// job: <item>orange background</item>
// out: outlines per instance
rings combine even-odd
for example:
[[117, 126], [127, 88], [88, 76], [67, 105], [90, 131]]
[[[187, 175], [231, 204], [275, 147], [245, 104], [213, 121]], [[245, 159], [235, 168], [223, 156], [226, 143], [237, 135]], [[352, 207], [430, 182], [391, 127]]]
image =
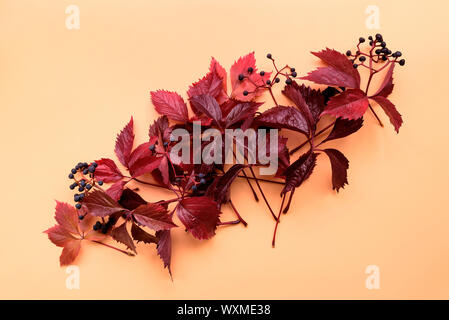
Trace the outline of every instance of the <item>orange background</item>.
[[[0, 298], [118, 298], [147, 299], [282, 298], [449, 298], [449, 217], [446, 206], [449, 156], [448, 147], [447, 63], [449, 44], [446, 40], [449, 7], [446, 1], [241, 1], [174, 1], [80, 1], [2, 1], [0, 5], [0, 117], [2, 182], [0, 186], [2, 221], [0, 237]], [[383, 113], [379, 112], [387, 127], [380, 129], [371, 114], [366, 114], [365, 125], [357, 134], [330, 144], [343, 151], [350, 161], [349, 185], [337, 195], [331, 188], [330, 164], [321, 156], [314, 175], [295, 195], [292, 211], [281, 222], [275, 250], [270, 247], [274, 224], [263, 203], [254, 203], [244, 181], [237, 182], [233, 190], [235, 202], [249, 224], [247, 229], [240, 225], [220, 228], [216, 237], [206, 242], [197, 241], [179, 228], [174, 234], [173, 267], [173, 283], [152, 248], [138, 245], [139, 256], [131, 258], [96, 245], [85, 245], [77, 262], [81, 272], [81, 290], [67, 290], [65, 286], [66, 272], [57, 264], [61, 249], [52, 245], [42, 231], [53, 225], [54, 199], [71, 202], [72, 194], [68, 188], [67, 174], [75, 163], [113, 156], [114, 137], [133, 114], [139, 143], [145, 140], [148, 126], [157, 116], [150, 103], [149, 91], [162, 88], [185, 93], [188, 85], [205, 74], [212, 54], [228, 69], [238, 57], [255, 50], [259, 69], [269, 70], [271, 66], [265, 55], [270, 52], [282, 63], [293, 65], [301, 75], [315, 68], [318, 60], [308, 53], [328, 46], [344, 52], [353, 47], [359, 36], [381, 32], [392, 48], [403, 52], [408, 65], [395, 71], [395, 91], [391, 98], [405, 118], [398, 136]], [[365, 289], [365, 267], [372, 264], [380, 267], [380, 290]], [[81, 30], [67, 30], [65, 9], [71, 3], [80, 7]], [[381, 30], [367, 30], [365, 8], [370, 4], [379, 5]], [[167, 199], [171, 194], [143, 187], [146, 200]], [[279, 186], [263, 184], [275, 208], [279, 205]], [[226, 207], [223, 220], [234, 218]]]

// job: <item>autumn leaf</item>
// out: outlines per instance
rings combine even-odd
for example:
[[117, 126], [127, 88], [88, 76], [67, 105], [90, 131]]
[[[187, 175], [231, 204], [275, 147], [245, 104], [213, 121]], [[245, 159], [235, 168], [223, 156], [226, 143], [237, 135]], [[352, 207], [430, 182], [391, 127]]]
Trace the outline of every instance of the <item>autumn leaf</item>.
[[147, 203], [139, 194], [132, 190], [128, 188], [125, 188], [122, 193], [120, 200], [118, 201], [121, 206], [126, 209], [131, 211], [143, 204], [147, 204]]
[[111, 232], [111, 235], [114, 240], [123, 244], [129, 249], [136, 253], [136, 248], [132, 238], [131, 237], [128, 232], [126, 226], [127, 222], [126, 221], [118, 227], [114, 228]]
[[179, 219], [185, 226], [187, 230], [191, 232], [194, 237], [198, 239], [208, 239], [215, 235], [215, 230], [219, 222], [220, 211], [216, 202], [207, 196], [200, 196], [202, 197], [186, 198], [180, 201], [177, 208], [177, 214]]
[[389, 118], [391, 123], [394, 127], [397, 133], [399, 133], [399, 129], [401, 126], [403, 122], [401, 114], [398, 112], [394, 105], [391, 101], [384, 97], [379, 95], [380, 96], [375, 96], [370, 98], [377, 102], [382, 108]]
[[120, 180], [124, 177], [123, 176], [119, 169], [113, 160], [107, 158], [103, 158], [99, 160], [94, 161], [96, 162], [98, 166], [95, 170], [95, 177], [98, 181], [102, 181], [108, 183], [115, 182]]
[[309, 127], [307, 121], [301, 112], [297, 109], [293, 107], [278, 106], [267, 110], [257, 117], [256, 117], [254, 121], [257, 125], [266, 126], [273, 128], [282, 129], [284, 128], [303, 133], [307, 136], [309, 131]]
[[347, 177], [347, 170], [349, 167], [349, 162], [345, 156], [339, 151], [335, 149], [325, 149], [323, 150], [329, 158], [331, 164], [332, 172], [332, 181], [333, 189], [338, 192], [340, 188], [344, 188], [344, 184], [348, 184]]
[[353, 63], [343, 54], [333, 49], [326, 48], [326, 49], [319, 52], [311, 52], [329, 66], [325, 67], [320, 67], [314, 71], [309, 72], [307, 76], [301, 78], [301, 79], [315, 82], [315, 83], [341, 87], [356, 88], [360, 88], [360, 75], [357, 69], [353, 68]]
[[134, 139], [133, 124], [133, 120], [132, 116], [130, 121], [118, 135], [116, 141], [115, 152], [120, 162], [126, 167], [128, 167], [128, 163], [131, 152], [133, 145]]
[[[232, 66], [230, 70], [231, 83], [232, 87], [232, 92], [231, 97], [238, 100], [245, 101], [250, 101], [252, 100], [261, 94], [263, 90], [257, 88], [256, 86], [262, 86], [265, 84], [266, 80], [270, 79], [271, 72], [267, 72], [262, 76], [257, 72], [256, 63], [254, 52], [253, 52], [239, 58]], [[244, 80], [239, 80], [239, 75], [242, 74], [248, 78], [242, 79]], [[246, 96], [242, 93], [247, 90], [249, 94]], [[249, 74], [248, 70], [251, 67], [253, 71]]]
[[121, 180], [123, 181], [118, 181], [116, 182], [106, 190], [106, 193], [113, 199], [117, 201], [119, 200], [122, 194], [124, 186], [129, 182], [127, 181], [125, 181]]
[[214, 120], [216, 124], [220, 127], [221, 126], [222, 114], [220, 107], [218, 103], [214, 97], [208, 94], [202, 94], [204, 95], [195, 96], [190, 99], [192, 106], [197, 110], [208, 117]]
[[144, 242], [145, 244], [149, 244], [153, 243], [157, 244], [158, 242], [158, 238], [148, 233], [134, 223], [133, 222], [131, 229], [131, 234], [133, 239], [138, 242]]
[[350, 120], [341, 118], [337, 118], [333, 127], [330, 133], [327, 137], [327, 138], [322, 141], [321, 144], [328, 141], [337, 139], [345, 137], [349, 135], [358, 131], [363, 125], [363, 118], [359, 118], [354, 120]]
[[126, 211], [117, 201], [110, 197], [106, 192], [99, 190], [94, 190], [89, 192], [82, 202], [87, 208], [90, 214], [96, 216], [103, 217], [119, 212]]
[[188, 121], [188, 112], [187, 107], [184, 101], [180, 95], [175, 92], [173, 92], [162, 90], [152, 91], [151, 96], [152, 102], [157, 112], [163, 115], [165, 115], [169, 118], [175, 121], [179, 121], [183, 122]]
[[333, 115], [338, 118], [339, 117], [350, 120], [357, 119], [362, 117], [369, 106], [368, 98], [362, 90], [358, 89], [348, 89], [342, 93], [331, 98], [322, 114], [324, 115], [327, 114]]
[[136, 222], [140, 224], [150, 228], [156, 231], [163, 230], [167, 230], [171, 228], [176, 227], [167, 211], [162, 205], [153, 203], [148, 203], [139, 206], [131, 212]]
[[244, 130], [248, 129], [251, 124], [255, 114], [259, 107], [263, 103], [249, 102], [241, 102], [234, 106], [227, 115], [224, 120], [226, 129], [237, 123], [243, 120], [245, 120], [240, 127], [243, 131]]
[[164, 230], [156, 232], [156, 237], [158, 238], [157, 251], [164, 264], [164, 268], [167, 268], [169, 272], [170, 276], [172, 276], [171, 267], [171, 256], [172, 250], [171, 231], [169, 230]]
[[393, 73], [395, 65], [395, 63], [391, 63], [390, 67], [389, 67], [381, 85], [373, 96], [381, 96], [385, 98], [387, 98], [392, 92], [394, 87], [393, 80]]
[[301, 185], [304, 181], [308, 179], [312, 172], [316, 164], [316, 160], [317, 154], [309, 151], [301, 156], [299, 159], [294, 162], [287, 168], [285, 173], [286, 179], [285, 185], [281, 193], [281, 195], [293, 190]]
[[230, 197], [230, 187], [232, 183], [238, 175], [246, 166], [242, 164], [235, 164], [227, 170], [225, 174], [215, 180], [209, 187], [206, 193], [207, 196], [214, 199], [219, 206], [219, 207], [223, 204], [228, 202]]

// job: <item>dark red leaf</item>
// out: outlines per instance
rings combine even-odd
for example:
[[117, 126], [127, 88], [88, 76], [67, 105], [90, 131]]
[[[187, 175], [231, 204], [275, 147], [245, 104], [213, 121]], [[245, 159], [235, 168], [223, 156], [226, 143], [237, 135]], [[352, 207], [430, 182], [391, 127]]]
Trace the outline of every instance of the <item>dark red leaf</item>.
[[125, 181], [121, 180], [123, 181], [118, 181], [116, 182], [106, 190], [106, 193], [113, 199], [117, 201], [119, 200], [121, 196], [123, 191], [123, 187], [125, 186], [128, 181]]
[[[252, 120], [255, 114], [259, 107], [263, 103], [249, 102], [242, 102], [234, 106], [227, 115], [225, 119], [225, 123], [226, 129], [240, 121], [249, 119]], [[246, 130], [252, 122], [245, 121], [246, 125], [241, 127], [242, 130]]]
[[382, 83], [377, 91], [373, 96], [381, 96], [386, 98], [390, 95], [393, 90], [394, 86], [393, 81], [393, 73], [395, 65], [395, 63], [391, 63], [390, 67], [389, 67], [387, 72]]
[[301, 185], [305, 180], [309, 178], [316, 164], [316, 159], [317, 155], [314, 153], [309, 151], [301, 156], [301, 157], [290, 165], [287, 169], [285, 174], [286, 178], [285, 185], [281, 193], [281, 195], [293, 190]]
[[170, 276], [172, 276], [171, 267], [171, 246], [172, 248], [171, 241], [171, 234], [170, 230], [164, 230], [156, 232], [156, 236], [158, 239], [157, 249], [158, 253], [164, 264], [164, 268], [167, 268], [169, 272]]
[[363, 118], [352, 120], [337, 118], [334, 126], [332, 130], [326, 139], [324, 139], [322, 143], [326, 142], [327, 141], [333, 140], [345, 137], [349, 135], [358, 131], [363, 125]]
[[362, 90], [358, 89], [349, 89], [338, 95], [331, 98], [322, 114], [328, 114], [333, 115], [337, 117], [341, 117], [345, 119], [356, 119], [361, 118], [369, 106], [368, 98]]
[[347, 177], [347, 170], [349, 167], [349, 162], [347, 158], [339, 151], [335, 149], [325, 149], [323, 150], [329, 158], [331, 164], [332, 172], [332, 181], [333, 189], [339, 191], [340, 188], [344, 188], [344, 184], [348, 184]]
[[163, 90], [160, 90], [151, 92], [151, 96], [152, 102], [157, 112], [168, 117], [173, 120], [183, 122], [188, 121], [188, 113], [187, 106], [181, 96], [175, 92], [171, 92]]
[[73, 234], [80, 235], [78, 214], [77, 209], [70, 205], [62, 202], [56, 201], [55, 219], [60, 226], [69, 233]]
[[119, 204], [126, 209], [130, 210], [134, 210], [135, 209], [141, 205], [147, 204], [147, 203], [139, 194], [128, 188], [124, 188], [123, 192], [119, 201]]
[[166, 209], [162, 205], [154, 203], [149, 203], [141, 205], [132, 211], [133, 216], [138, 223], [145, 226], [150, 228], [156, 231], [163, 230], [167, 230], [173, 227], [176, 227]]
[[220, 107], [218, 103], [214, 97], [208, 94], [202, 94], [204, 95], [195, 96], [190, 99], [190, 101], [193, 107], [208, 117], [214, 120], [219, 127], [222, 119], [222, 113]]
[[135, 178], [147, 173], [149, 173], [158, 168], [160, 164], [163, 157], [158, 157], [151, 155], [146, 155], [146, 156], [135, 161], [129, 170], [130, 170], [131, 176]]
[[222, 79], [222, 83], [223, 89], [226, 93], [227, 89], [227, 73], [226, 71], [215, 58], [212, 57], [209, 69], [209, 70], [212, 74], [213, 72], [217, 73], [220, 78]]
[[220, 220], [219, 219], [220, 212], [217, 203], [207, 196], [201, 196], [203, 197], [186, 198], [179, 202], [177, 209], [178, 217], [185, 226], [187, 230], [191, 232], [194, 237], [198, 239], [208, 239], [215, 235], [215, 230]]
[[398, 131], [399, 133], [399, 128], [400, 128], [403, 122], [401, 114], [399, 113], [392, 102], [386, 98], [382, 96], [381, 96], [370, 97], [375, 101], [382, 107], [384, 111], [388, 116], [392, 125], [393, 125], [397, 133]]
[[147, 142], [140, 144], [136, 149], [135, 148], [131, 154], [129, 162], [129, 168], [133, 167], [137, 161], [143, 158], [147, 158], [152, 156], [153, 152], [149, 149], [150, 145], [154, 145], [158, 139], [158, 137], [154, 136], [152, 137], [151, 137], [149, 142]]
[[133, 223], [131, 229], [131, 234], [134, 240], [138, 242], [141, 241], [147, 244], [155, 243], [157, 245], [158, 241], [157, 237], [152, 235], [148, 233], [144, 230]]
[[187, 93], [188, 93], [189, 98], [196, 96], [207, 94], [215, 98], [222, 92], [223, 88], [223, 79], [215, 72], [210, 72], [197, 82], [191, 85]]
[[169, 121], [166, 115], [160, 117], [156, 120], [154, 122], [150, 127], [149, 130], [149, 135], [150, 139], [154, 137], [158, 137], [163, 142], [165, 141], [166, 133], [169, 129]]
[[131, 152], [133, 145], [134, 139], [133, 124], [133, 120], [132, 116], [130, 121], [118, 135], [116, 141], [115, 152], [120, 162], [126, 167], [128, 167], [128, 163]]
[[129, 249], [135, 252], [136, 254], [136, 248], [132, 238], [131, 237], [128, 232], [126, 226], [127, 222], [125, 221], [123, 224], [118, 227], [114, 228], [111, 232], [111, 235], [114, 240], [123, 244]]
[[227, 170], [225, 174], [221, 176], [214, 180], [214, 181], [209, 187], [205, 195], [213, 199], [220, 206], [223, 204], [228, 202], [230, 197], [230, 187], [232, 183], [238, 175], [246, 166], [242, 164], [235, 164]]
[[259, 116], [255, 118], [254, 122], [259, 125], [266, 126], [273, 128], [282, 129], [284, 128], [300, 132], [308, 136], [308, 122], [299, 110], [293, 107], [277, 106], [279, 107], [274, 107], [264, 112]]
[[93, 190], [87, 194], [82, 203], [86, 206], [90, 214], [102, 217], [126, 210], [117, 203], [117, 201], [112, 198], [106, 193], [102, 191], [98, 190]]
[[95, 171], [95, 177], [97, 181], [102, 181], [108, 183], [115, 182], [120, 180], [124, 177], [123, 176], [119, 169], [113, 160], [106, 158], [102, 158], [102, 159], [95, 161], [98, 165]]
[[304, 85], [299, 86], [296, 82], [292, 82], [292, 84], [286, 86], [282, 92], [285, 95], [294, 102], [297, 107], [301, 110], [306, 106], [307, 106], [306, 110], [302, 113], [307, 117], [310, 115], [312, 119], [311, 123], [314, 127], [318, 121], [321, 114], [325, 107], [323, 94], [318, 90], [313, 89]]
[[332, 49], [327, 48], [319, 52], [311, 52], [329, 66], [325, 67], [321, 67], [314, 71], [309, 72], [307, 76], [301, 78], [301, 79], [315, 82], [315, 83], [341, 87], [358, 88], [360, 87], [360, 75], [357, 69], [353, 68], [353, 64], [344, 54]]

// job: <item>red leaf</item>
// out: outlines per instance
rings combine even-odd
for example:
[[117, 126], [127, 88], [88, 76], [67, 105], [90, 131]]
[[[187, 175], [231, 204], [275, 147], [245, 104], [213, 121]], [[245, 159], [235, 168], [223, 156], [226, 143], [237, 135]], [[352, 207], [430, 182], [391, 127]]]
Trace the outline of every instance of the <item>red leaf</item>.
[[205, 76], [197, 82], [191, 85], [187, 93], [190, 99], [195, 96], [207, 94], [215, 98], [218, 97], [223, 90], [223, 79], [215, 72], [210, 72]]
[[228, 202], [230, 197], [230, 187], [232, 183], [238, 175], [246, 166], [242, 164], [235, 164], [226, 171], [226, 173], [214, 180], [214, 181], [209, 187], [205, 195], [215, 200], [219, 207], [223, 204]]
[[347, 177], [347, 170], [349, 167], [349, 162], [347, 158], [339, 151], [335, 149], [326, 149], [322, 151], [324, 151], [329, 158], [331, 164], [332, 172], [332, 181], [333, 189], [339, 191], [340, 188], [344, 188], [344, 184], [348, 184]]
[[66, 245], [70, 242], [77, 239], [61, 226], [60, 225], [56, 225], [43, 232], [47, 234], [50, 241], [57, 246], [62, 247]]
[[215, 230], [219, 222], [219, 218], [220, 212], [218, 208], [217, 203], [210, 198], [203, 195], [202, 197], [186, 198], [179, 202], [177, 209], [178, 217], [185, 226], [187, 230], [191, 232], [194, 237], [198, 239], [208, 239], [215, 235]]
[[171, 228], [176, 226], [173, 222], [171, 217], [167, 213], [167, 211], [162, 205], [153, 203], [146, 203], [148, 204], [141, 205], [132, 211], [133, 216], [138, 223], [145, 226], [150, 228], [156, 231], [163, 230], [167, 230]]
[[351, 120], [339, 118], [337, 118], [334, 126], [332, 130], [326, 139], [325, 139], [321, 142], [323, 143], [327, 141], [333, 140], [345, 137], [359, 130], [363, 125], [363, 118], [360, 118], [355, 120]]
[[[254, 116], [259, 107], [263, 103], [249, 102], [242, 102], [233, 107], [227, 115], [225, 119], [225, 123], [226, 129], [240, 121], [245, 120], [250, 120], [254, 119]], [[246, 130], [251, 124], [250, 122], [246, 121], [243, 123], [246, 125], [239, 127], [243, 130]]]
[[130, 168], [130, 172], [133, 178], [138, 177], [144, 174], [149, 173], [158, 168], [160, 164], [163, 157], [158, 157], [151, 155], [146, 155], [146, 156], [135, 161], [131, 167]]
[[107, 189], [106, 192], [111, 198], [117, 201], [119, 200], [121, 196], [123, 191], [123, 187], [125, 186], [128, 181], [117, 181], [117, 182]]
[[150, 156], [154, 153], [149, 149], [151, 145], [154, 145], [158, 139], [158, 137], [154, 136], [152, 137], [151, 137], [149, 142], [147, 142], [140, 144], [136, 149], [135, 148], [131, 154], [129, 162], [129, 168], [133, 167], [136, 161], [143, 158]]
[[123, 224], [118, 227], [114, 228], [111, 232], [111, 235], [114, 240], [123, 244], [129, 249], [135, 252], [136, 254], [136, 248], [134, 243], [126, 228], [126, 222], [127, 224], [126, 220]]
[[[286, 86], [282, 93], [295, 103], [296, 106], [301, 109], [301, 105], [305, 104], [310, 112], [313, 120], [312, 123], [313, 125], [317, 123], [321, 114], [324, 109], [325, 105], [324, 97], [320, 90], [316, 90], [311, 88], [304, 85], [299, 86], [296, 82], [292, 82], [292, 84]], [[306, 113], [302, 112], [305, 116]]]
[[170, 230], [162, 230], [164, 231], [160, 231], [156, 232], [156, 236], [158, 239], [157, 249], [158, 253], [164, 264], [164, 268], [167, 268], [169, 272], [170, 276], [172, 276], [171, 267], [171, 235]]
[[79, 225], [78, 227], [79, 222], [77, 209], [70, 205], [69, 204], [56, 201], [55, 219], [62, 228], [68, 233], [80, 235]]
[[157, 245], [158, 241], [157, 237], [152, 235], [148, 233], [144, 230], [133, 223], [131, 229], [131, 234], [134, 240], [138, 242], [141, 241], [147, 244], [155, 243]]
[[333, 115], [337, 117], [341, 117], [345, 119], [356, 119], [361, 118], [367, 109], [369, 105], [368, 99], [363, 91], [359, 89], [349, 89], [338, 95], [331, 98], [322, 114], [328, 114]]
[[222, 84], [224, 92], [228, 91], [227, 90], [227, 73], [226, 71], [215, 58], [212, 57], [212, 58], [209, 69], [211, 73], [216, 72], [222, 80]]
[[[270, 79], [271, 72], [266, 72], [263, 77], [258, 73], [255, 65], [256, 61], [255, 59], [254, 52], [252, 52], [245, 56], [238, 59], [233, 65], [230, 70], [231, 83], [232, 87], [232, 92], [231, 97], [242, 101], [250, 101], [261, 94], [263, 90], [259, 89], [256, 90], [256, 85], [262, 86], [265, 84], [266, 80]], [[249, 77], [241, 81], [238, 79], [240, 74], [242, 74], [247, 77]], [[248, 96], [244, 96], [243, 93], [245, 90], [249, 92]], [[253, 72], [248, 74], [248, 68], [252, 68]]]
[[95, 177], [98, 181], [102, 181], [108, 183], [115, 182], [120, 180], [124, 177], [123, 176], [119, 169], [113, 160], [106, 158], [102, 158], [102, 159], [95, 161], [98, 165], [95, 171]]
[[139, 194], [128, 188], [125, 188], [119, 201], [119, 204], [126, 209], [131, 210], [133, 210], [143, 204], [147, 204], [147, 203]]
[[316, 121], [312, 113], [310, 108], [303, 97], [298, 84], [294, 81], [291, 85], [286, 85], [282, 93], [287, 96], [290, 100], [292, 100], [298, 109], [302, 114], [307, 121], [308, 123], [308, 127], [310, 128], [314, 128], [316, 123]]
[[188, 112], [187, 107], [184, 101], [180, 95], [175, 92], [171, 92], [163, 90], [156, 91], [151, 91], [151, 98], [157, 112], [168, 117], [173, 120], [183, 122], [188, 121]]
[[395, 65], [395, 63], [391, 63], [391, 64], [386, 74], [382, 83], [377, 91], [373, 96], [382, 96], [386, 98], [392, 93], [394, 87], [393, 80], [393, 73]]
[[131, 152], [133, 145], [134, 140], [133, 125], [133, 120], [132, 116], [130, 121], [118, 135], [116, 141], [115, 152], [120, 162], [126, 167], [128, 167], [128, 163]]
[[208, 117], [214, 120], [219, 127], [222, 119], [222, 113], [220, 107], [218, 103], [214, 97], [208, 94], [204, 94], [202, 95], [195, 96], [190, 99], [190, 101], [193, 107]]
[[86, 197], [84, 198], [82, 203], [86, 206], [90, 214], [102, 217], [126, 210], [122, 207], [112, 198], [106, 193], [99, 190], [95, 190], [88, 193]]
[[399, 133], [399, 128], [400, 128], [403, 122], [401, 114], [399, 113], [392, 102], [386, 98], [382, 96], [381, 96], [370, 97], [375, 101], [382, 107], [384, 111], [388, 116], [392, 125], [393, 125], [397, 133], [398, 131]]
[[314, 71], [309, 72], [307, 76], [301, 78], [301, 79], [315, 82], [315, 83], [341, 87], [358, 88], [360, 87], [360, 75], [357, 69], [353, 68], [353, 64], [344, 54], [332, 49], [327, 48], [319, 52], [311, 52], [316, 56], [325, 62], [329, 66], [325, 67], [321, 67]]
[[161, 159], [161, 160], [158, 167], [159, 171], [161, 174], [163, 184], [168, 186], [170, 183], [170, 168], [168, 160], [169, 159], [165, 156], [164, 155]]
[[255, 121], [258, 125], [266, 126], [279, 129], [288, 129], [300, 132], [308, 136], [308, 125], [307, 121], [299, 110], [293, 107], [278, 106], [273, 108], [269, 109], [256, 118]]
[[317, 155], [314, 153], [308, 152], [303, 154], [300, 158], [291, 164], [287, 169], [285, 174], [286, 178], [285, 185], [281, 193], [281, 195], [293, 190], [301, 185], [305, 180], [309, 178], [316, 164], [316, 159]]

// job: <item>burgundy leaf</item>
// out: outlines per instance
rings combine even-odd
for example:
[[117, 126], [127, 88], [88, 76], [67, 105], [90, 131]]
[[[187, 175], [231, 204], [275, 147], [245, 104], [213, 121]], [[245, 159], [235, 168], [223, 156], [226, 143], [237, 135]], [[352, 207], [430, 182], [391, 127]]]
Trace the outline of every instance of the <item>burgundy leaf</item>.
[[390, 67], [389, 67], [387, 72], [382, 83], [377, 91], [373, 96], [381, 96], [385, 98], [387, 98], [392, 92], [394, 87], [393, 80], [393, 73], [395, 65], [395, 63], [391, 63]]
[[161, 231], [157, 231], [156, 234], [157, 239], [158, 237], [157, 251], [164, 264], [164, 268], [167, 268], [169, 272], [170, 276], [172, 276], [171, 267], [171, 246], [172, 248], [171, 241], [171, 235], [170, 230], [163, 230]]
[[190, 86], [188, 93], [189, 98], [196, 96], [207, 94], [215, 98], [222, 92], [223, 88], [223, 79], [215, 72], [209, 72], [207, 75], [197, 82]]
[[403, 122], [401, 114], [399, 113], [392, 102], [386, 98], [382, 96], [381, 96], [370, 97], [375, 101], [382, 107], [384, 111], [388, 116], [392, 125], [393, 125], [397, 133], [398, 131], [399, 133], [399, 128], [400, 128]]
[[178, 217], [185, 226], [187, 230], [191, 232], [194, 237], [198, 239], [208, 239], [215, 235], [215, 230], [220, 220], [219, 219], [220, 212], [216, 202], [207, 196], [201, 196], [203, 197], [186, 198], [179, 202], [177, 209]]
[[167, 132], [169, 128], [169, 121], [166, 115], [160, 117], [156, 120], [154, 122], [150, 127], [149, 130], [149, 135], [150, 139], [153, 137], [157, 137], [164, 141], [164, 137], [166, 136], [165, 132]]
[[69, 233], [74, 234], [80, 234], [79, 228], [78, 226], [79, 222], [77, 209], [70, 205], [62, 202], [56, 201], [55, 219], [59, 225]]
[[144, 230], [133, 223], [131, 229], [131, 234], [133, 239], [138, 242], [141, 241], [147, 244], [155, 243], [157, 245], [158, 241], [157, 237], [152, 235], [148, 233]]
[[125, 209], [106, 193], [102, 191], [98, 190], [93, 190], [87, 194], [82, 203], [86, 206], [90, 214], [102, 217], [110, 215], [118, 212], [125, 211]]
[[118, 181], [116, 182], [110, 187], [106, 190], [106, 193], [113, 199], [117, 201], [119, 200], [121, 196], [123, 191], [123, 187], [125, 186], [128, 181], [125, 181], [121, 180], [123, 181]]
[[[252, 120], [255, 114], [259, 107], [263, 103], [249, 102], [242, 102], [233, 107], [227, 115], [225, 119], [225, 123], [226, 129], [240, 121], [249, 119]], [[248, 124], [240, 127], [242, 130], [246, 130], [251, 123], [247, 123], [247, 121], [244, 122]]]
[[227, 89], [227, 73], [226, 71], [215, 58], [212, 57], [209, 69], [211, 73], [217, 73], [220, 78], [222, 79], [222, 83], [223, 89], [226, 93]]
[[308, 136], [308, 125], [307, 121], [299, 110], [293, 107], [278, 106], [267, 110], [255, 119], [255, 123], [259, 125], [266, 126], [279, 129], [288, 129], [300, 132]]
[[360, 88], [360, 75], [357, 69], [353, 68], [353, 64], [344, 54], [332, 49], [327, 48], [319, 52], [311, 52], [329, 66], [325, 67], [321, 67], [314, 71], [310, 72], [305, 76], [300, 79], [312, 81], [319, 84], [324, 84], [334, 86], [354, 88]]
[[133, 151], [130, 156], [129, 163], [129, 168], [133, 167], [135, 164], [139, 159], [151, 157], [154, 153], [149, 149], [151, 145], [154, 145], [158, 139], [158, 137], [154, 136], [152, 137], [151, 137], [149, 142], [146, 142], [141, 144], [135, 149]]
[[225, 174], [218, 178], [214, 180], [214, 181], [209, 187], [205, 195], [214, 199], [219, 206], [223, 204], [228, 202], [230, 197], [230, 187], [232, 183], [238, 175], [246, 166], [242, 164], [235, 164], [227, 170]]
[[151, 155], [146, 155], [146, 156], [135, 161], [129, 170], [133, 178], [135, 178], [147, 173], [149, 173], [158, 168], [160, 164], [163, 157], [158, 157]]
[[354, 120], [350, 120], [341, 118], [337, 118], [335, 122], [335, 124], [332, 130], [326, 139], [325, 139], [321, 142], [323, 143], [327, 141], [333, 140], [345, 137], [349, 135], [358, 131], [363, 125], [363, 118], [359, 118]]
[[333, 115], [337, 117], [341, 117], [345, 119], [356, 119], [361, 118], [369, 106], [368, 99], [363, 91], [359, 89], [349, 89], [338, 95], [331, 98], [322, 114], [328, 114]]
[[129, 249], [135, 252], [136, 254], [136, 248], [132, 238], [131, 237], [128, 232], [126, 226], [127, 222], [125, 221], [123, 224], [118, 227], [114, 228], [111, 233], [112, 238], [118, 242], [122, 243], [123, 244]]
[[157, 112], [168, 117], [173, 120], [183, 122], [188, 121], [188, 113], [187, 106], [181, 96], [175, 92], [171, 92], [163, 90], [160, 90], [151, 92], [151, 96], [152, 102]]
[[120, 162], [126, 167], [128, 167], [128, 163], [131, 152], [133, 145], [134, 139], [133, 124], [133, 120], [132, 116], [130, 121], [118, 135], [116, 141], [115, 152]]
[[220, 107], [218, 103], [214, 97], [208, 94], [202, 94], [204, 95], [195, 96], [190, 99], [192, 106], [208, 117], [214, 120], [219, 127], [222, 119], [222, 113]]
[[96, 169], [95, 170], [95, 177], [97, 181], [102, 181], [108, 183], [115, 182], [120, 180], [124, 177], [123, 176], [119, 169], [113, 160], [106, 158], [102, 158], [102, 159], [95, 161], [98, 165]]
[[138, 223], [145, 226], [150, 228], [156, 231], [162, 230], [166, 230], [176, 226], [173, 222], [171, 217], [168, 215], [167, 211], [162, 205], [153, 203], [149, 203], [141, 205], [132, 211], [133, 216]]
[[307, 121], [308, 123], [309, 128], [314, 128], [316, 123], [315, 119], [312, 114], [310, 109], [303, 97], [298, 85], [296, 82], [292, 82], [292, 84], [288, 85], [287, 84], [282, 92], [282, 93], [287, 96], [290, 100], [292, 100], [298, 109], [302, 114]]
[[347, 177], [347, 170], [349, 167], [349, 162], [347, 158], [339, 151], [335, 149], [325, 149], [323, 150], [329, 158], [331, 164], [332, 172], [332, 181], [333, 189], [339, 191], [340, 188], [344, 188], [344, 184], [348, 184]]
[[135, 209], [141, 205], [147, 204], [147, 203], [139, 194], [128, 188], [124, 188], [123, 192], [119, 201], [119, 204], [126, 209], [130, 210], [134, 210]]
[[301, 157], [290, 165], [287, 169], [285, 174], [286, 178], [285, 185], [281, 193], [281, 195], [293, 190], [301, 185], [305, 180], [309, 178], [316, 164], [316, 159], [317, 155], [314, 153], [309, 151], [301, 156]]

